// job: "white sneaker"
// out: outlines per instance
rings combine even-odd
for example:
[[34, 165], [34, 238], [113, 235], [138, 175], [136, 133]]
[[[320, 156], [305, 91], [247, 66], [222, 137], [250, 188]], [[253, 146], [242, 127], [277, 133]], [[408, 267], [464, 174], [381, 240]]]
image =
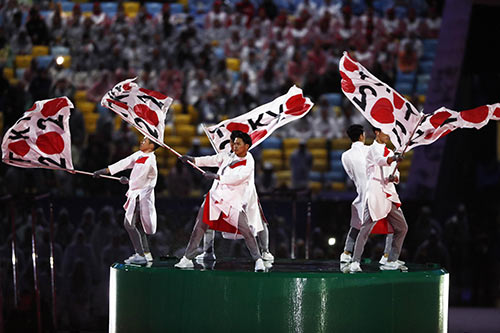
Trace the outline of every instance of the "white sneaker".
[[255, 261], [255, 272], [263, 272], [265, 269], [264, 263], [262, 259], [260, 258]]
[[401, 264], [397, 261], [388, 261], [387, 263], [381, 266], [380, 265], [380, 270], [398, 270], [407, 271], [408, 269], [407, 267]]
[[153, 260], [153, 258], [151, 252], [146, 252], [143, 254], [145, 254], [144, 256], [147, 260], [148, 262], [152, 262]]
[[195, 257], [196, 262], [197, 261], [201, 261], [208, 260], [214, 261], [216, 260], [216, 256], [215, 256], [214, 252], [209, 253], [205, 252], [203, 252]]
[[379, 261], [380, 266], [381, 265], [385, 265], [387, 263], [388, 259], [388, 256], [387, 258], [384, 254]]
[[193, 268], [194, 266], [193, 261], [189, 259], [184, 256], [183, 256], [180, 261], [176, 264], [175, 263], [174, 267], [182, 269], [189, 268]]
[[351, 254], [347, 254], [344, 252], [343, 251], [340, 257], [340, 262], [345, 263], [351, 262], [352, 258]]
[[147, 259], [143, 256], [140, 255], [136, 253], [124, 261], [127, 264], [135, 264], [140, 265], [145, 264], [147, 263]]
[[350, 263], [349, 269], [350, 273], [362, 272], [362, 270], [359, 262], [354, 261]]
[[265, 261], [273, 262], [274, 260], [274, 256], [269, 252], [263, 252], [262, 255], [262, 259]]
[[273, 267], [273, 263], [270, 261], [264, 261], [264, 266], [266, 270], [265, 270], [266, 272]]

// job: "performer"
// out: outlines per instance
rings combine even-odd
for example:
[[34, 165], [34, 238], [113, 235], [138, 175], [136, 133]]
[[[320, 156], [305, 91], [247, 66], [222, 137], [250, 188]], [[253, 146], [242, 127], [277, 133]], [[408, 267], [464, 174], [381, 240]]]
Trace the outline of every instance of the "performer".
[[[267, 224], [268, 224], [259, 201], [257, 191], [255, 186], [255, 182], [252, 182], [251, 187], [252, 187], [252, 191], [250, 199], [248, 203], [247, 212], [249, 226], [256, 226], [257, 224], [262, 225], [263, 230], [257, 233], [258, 244], [262, 254], [262, 259], [265, 261], [274, 262], [274, 257], [269, 250], [269, 232]], [[215, 230], [208, 228], [203, 237], [203, 252], [194, 258], [198, 261], [209, 260], [215, 260], [216, 258], [214, 251], [214, 246]], [[233, 149], [235, 134], [238, 131], [232, 131], [230, 138], [230, 142], [231, 150], [228, 154], [231, 158], [235, 156]], [[256, 211], [249, 211], [249, 206]]]
[[[127, 201], [123, 207], [126, 211], [124, 225], [128, 233], [136, 253], [126, 259], [124, 263], [131, 264], [145, 264], [149, 261], [153, 261], [147, 239], [146, 234], [150, 235], [156, 233], [157, 220], [154, 191], [158, 175], [156, 159], [154, 152], [159, 146], [145, 137], [140, 143], [140, 150], [125, 158], [103, 169], [94, 172], [95, 177], [107, 174], [115, 174], [123, 170], [133, 168], [130, 176], [129, 189], [126, 195]], [[136, 227], [140, 220], [142, 227]]]
[[394, 162], [398, 162], [403, 158], [398, 154], [394, 154], [385, 146], [389, 141], [389, 136], [381, 131], [379, 128], [372, 128], [376, 136], [373, 144], [369, 148], [366, 159], [367, 181], [367, 190], [364, 204], [363, 219], [363, 223], [355, 243], [353, 261], [350, 266], [350, 272], [361, 272], [360, 262], [364, 247], [370, 233], [376, 222], [385, 217], [388, 223], [393, 227], [394, 233], [391, 250], [389, 254], [387, 263], [379, 267], [382, 270], [388, 270], [407, 269], [398, 260], [407, 231], [408, 227], [402, 211], [400, 207], [401, 203], [394, 184], [399, 182], [399, 171], [393, 177], [390, 165]]
[[221, 153], [211, 156], [199, 157], [181, 156], [183, 162], [191, 161], [198, 166], [219, 167], [217, 174], [206, 172], [204, 177], [215, 180], [212, 186], [199, 210], [191, 236], [184, 255], [174, 267], [181, 268], [192, 268], [194, 265], [192, 260], [195, 256], [196, 250], [204, 234], [208, 228], [225, 232], [242, 234], [248, 249], [255, 262], [255, 271], [264, 271], [264, 264], [256, 240], [249, 226], [246, 210], [248, 203], [252, 178], [254, 174], [254, 159], [248, 151], [252, 143], [250, 136], [240, 131], [234, 131], [234, 142], [233, 146], [234, 156], [225, 153]]
[[[347, 129], [347, 133], [352, 142], [351, 148], [343, 153], [341, 159], [343, 167], [349, 177], [354, 183], [356, 187], [357, 196], [352, 203], [351, 208], [351, 215], [350, 228], [346, 238], [344, 250], [340, 257], [340, 263], [347, 263], [351, 262], [355, 242], [362, 224], [363, 209], [363, 205], [365, 201], [366, 187], [366, 159], [369, 147], [365, 145], [365, 134], [363, 126], [359, 124], [353, 124]], [[386, 239], [384, 253], [379, 262], [381, 264], [385, 264], [390, 251], [393, 238], [393, 233], [388, 233]]]

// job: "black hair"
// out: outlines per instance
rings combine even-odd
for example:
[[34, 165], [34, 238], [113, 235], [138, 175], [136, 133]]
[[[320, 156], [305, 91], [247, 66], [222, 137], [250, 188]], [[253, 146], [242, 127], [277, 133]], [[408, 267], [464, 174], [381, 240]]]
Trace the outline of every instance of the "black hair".
[[346, 132], [347, 132], [347, 134], [353, 143], [354, 142], [359, 141], [360, 136], [364, 133], [364, 129], [362, 125], [358, 124], [354, 124], [350, 126], [349, 126]]
[[249, 145], [250, 148], [252, 145], [252, 140], [250, 136], [248, 134], [238, 130], [236, 130], [231, 133], [231, 140], [233, 140], [233, 141], [237, 138], [241, 138], [244, 143]]
[[378, 132], [382, 132], [382, 130], [380, 128], [372, 126], [372, 130], [375, 135], [376, 135], [377, 130]]
[[160, 146], [160, 145], [155, 142], [151, 140], [150, 139], [150, 143], [153, 143], [154, 146], [153, 151], [157, 150]]

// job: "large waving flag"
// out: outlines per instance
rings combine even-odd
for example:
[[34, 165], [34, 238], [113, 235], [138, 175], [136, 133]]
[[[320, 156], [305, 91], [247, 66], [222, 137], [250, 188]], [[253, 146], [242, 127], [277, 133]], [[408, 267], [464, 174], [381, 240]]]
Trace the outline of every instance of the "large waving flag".
[[298, 119], [306, 115], [314, 105], [309, 98], [303, 96], [302, 90], [296, 86], [292, 86], [286, 94], [278, 97], [269, 103], [259, 106], [248, 112], [232, 119], [225, 120], [216, 125], [205, 128], [206, 133], [217, 152], [230, 151], [230, 136], [232, 131], [239, 130], [248, 134], [252, 139], [252, 146], [250, 150], [263, 141], [277, 129], [290, 122]]
[[17, 121], [5, 134], [2, 143], [2, 161], [7, 164], [27, 168], [42, 168], [72, 170], [73, 168], [71, 153], [71, 139], [69, 127], [69, 123], [70, 111], [73, 105], [67, 96], [35, 102], [33, 106], [23, 114], [22, 118]]
[[378, 79], [359, 63], [350, 58], [345, 51], [339, 63], [339, 69], [342, 79], [341, 84], [342, 90], [346, 96], [372, 125], [379, 128], [390, 136], [392, 142], [397, 152], [407, 151], [417, 146], [431, 143], [458, 128], [480, 128], [487, 124], [490, 119], [500, 120], [500, 103], [483, 106], [469, 110], [458, 112], [443, 107], [430, 114], [425, 114], [417, 110], [412, 104], [393, 89]]
[[133, 126], [148, 138], [161, 146], [165, 146], [163, 141], [164, 137], [165, 119], [167, 111], [173, 100], [172, 98], [158, 92], [142, 88], [135, 83], [135, 78], [125, 80], [117, 84], [108, 92], [103, 97], [101, 101], [101, 105], [111, 110], [119, 115], [124, 120]]

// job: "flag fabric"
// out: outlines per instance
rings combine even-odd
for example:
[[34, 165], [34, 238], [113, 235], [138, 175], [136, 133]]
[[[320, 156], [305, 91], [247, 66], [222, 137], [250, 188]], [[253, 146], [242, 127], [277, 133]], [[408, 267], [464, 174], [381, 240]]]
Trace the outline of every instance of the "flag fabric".
[[32, 107], [24, 113], [22, 117], [8, 130], [4, 136], [2, 143], [2, 161], [7, 164], [27, 168], [40, 168], [73, 170], [71, 151], [71, 138], [69, 124], [70, 112], [73, 107], [72, 103], [66, 96], [52, 99], [36, 101]]
[[101, 100], [101, 105], [116, 113], [125, 121], [133, 126], [148, 138], [161, 146], [165, 146], [164, 141], [165, 117], [173, 99], [159, 92], [146, 89], [133, 82], [136, 78], [125, 80], [117, 84], [109, 91], [105, 94]]
[[339, 69], [342, 79], [341, 84], [342, 90], [347, 98], [352, 102], [368, 121], [372, 125], [379, 128], [390, 136], [396, 152], [408, 151], [417, 146], [431, 143], [458, 128], [480, 128], [487, 124], [490, 119], [500, 120], [500, 103], [478, 107], [473, 109], [458, 112], [443, 107], [430, 114], [425, 114], [417, 110], [412, 104], [393, 89], [378, 79], [359, 63], [350, 58], [346, 51], [339, 63]]
[[303, 96], [302, 90], [296, 86], [292, 86], [286, 94], [278, 97], [269, 103], [259, 106], [248, 112], [232, 119], [228, 119], [223, 121], [218, 124], [205, 128], [206, 133], [211, 141], [214, 148], [217, 152], [229, 152], [231, 147], [229, 146], [231, 131], [238, 130], [249, 134], [252, 139], [252, 145], [250, 150], [263, 141], [277, 129], [290, 122], [298, 119], [306, 115], [314, 105], [309, 98]]

